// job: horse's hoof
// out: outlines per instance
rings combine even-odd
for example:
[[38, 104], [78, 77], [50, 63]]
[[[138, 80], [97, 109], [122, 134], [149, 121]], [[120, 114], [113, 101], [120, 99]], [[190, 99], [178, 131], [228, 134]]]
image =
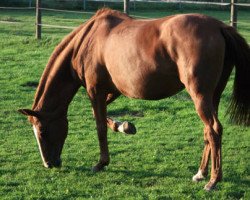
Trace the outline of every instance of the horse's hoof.
[[193, 176], [192, 180], [195, 182], [199, 182], [205, 179], [205, 177], [202, 173], [200, 169], [197, 174]]
[[98, 164], [96, 166], [92, 167], [91, 171], [94, 173], [95, 173], [105, 170], [105, 166]]
[[204, 186], [204, 190], [208, 191], [208, 192], [216, 189], [216, 182], [212, 181], [210, 181]]
[[136, 134], [136, 127], [134, 126], [135, 125], [129, 122], [125, 121], [125, 123], [124, 121], [122, 125], [123, 127], [123, 132], [127, 134]]

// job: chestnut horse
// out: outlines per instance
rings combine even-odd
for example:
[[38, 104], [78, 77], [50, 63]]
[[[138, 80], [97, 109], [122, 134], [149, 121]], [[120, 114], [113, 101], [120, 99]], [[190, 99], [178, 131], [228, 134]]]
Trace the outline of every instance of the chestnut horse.
[[61, 153], [68, 131], [67, 111], [70, 103], [81, 85], [85, 88], [92, 104], [93, 112], [95, 117], [100, 148], [100, 161], [93, 167], [93, 171], [100, 171], [110, 163], [107, 136], [107, 126], [116, 131], [134, 134], [136, 130], [133, 124], [126, 122], [119, 122], [107, 117], [107, 105], [113, 101], [122, 94], [128, 97], [149, 100], [156, 100], [172, 96], [185, 88], [192, 98], [197, 112], [204, 125], [204, 137], [205, 145], [201, 163], [197, 174], [193, 178], [194, 182], [202, 180], [208, 175], [208, 164], [211, 156], [211, 174], [210, 181], [205, 185], [205, 190], [211, 190], [222, 177], [221, 152], [221, 146], [222, 126], [218, 118], [218, 107], [221, 95], [235, 65], [235, 77], [232, 102], [230, 108], [231, 117], [236, 123], [250, 126], [250, 48], [244, 39], [232, 28], [213, 18], [198, 14], [189, 14], [169, 16], [164, 18], [151, 20], [136, 20], [122, 13], [108, 9], [101, 9], [90, 20], [80, 26], [66, 37], [55, 49], [45, 69], [36, 92], [32, 110], [26, 109], [18, 110], [27, 116], [32, 124], [44, 166], [49, 168], [61, 166]]

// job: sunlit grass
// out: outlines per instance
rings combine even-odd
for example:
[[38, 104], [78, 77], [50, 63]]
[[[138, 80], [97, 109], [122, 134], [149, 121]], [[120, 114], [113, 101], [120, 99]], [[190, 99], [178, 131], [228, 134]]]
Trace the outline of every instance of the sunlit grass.
[[[0, 199], [157, 199], [250, 199], [249, 187], [250, 181], [249, 173], [250, 131], [246, 128], [229, 124], [228, 119], [225, 115], [229, 97], [231, 93], [232, 77], [223, 95], [220, 111], [220, 118], [224, 126], [223, 143], [223, 165], [224, 179], [215, 192], [208, 193], [202, 190], [205, 182], [196, 184], [191, 182], [191, 178], [198, 168], [203, 147], [203, 126], [196, 113], [192, 102], [185, 91], [171, 98], [158, 101], [150, 101], [134, 100], [123, 97], [119, 98], [108, 107], [110, 115], [120, 120], [129, 120], [136, 125], [138, 132], [135, 136], [127, 136], [109, 131], [108, 135], [111, 158], [111, 163], [106, 171], [94, 175], [89, 169], [98, 161], [99, 149], [96, 134], [95, 124], [92, 115], [90, 103], [84, 90], [80, 89], [70, 107], [68, 115], [69, 121], [69, 134], [65, 144], [62, 156], [63, 162], [63, 168], [48, 170], [43, 168], [36, 143], [30, 126], [26, 118], [17, 113], [17, 108], [31, 108], [35, 89], [31, 83], [38, 82], [49, 57], [55, 46], [71, 30], [65, 29], [53, 29], [43, 28], [42, 41], [34, 40], [35, 27], [34, 12], [27, 11], [0, 11], [0, 21], [12, 21], [16, 24], [6, 24], [0, 23], [0, 160]], [[43, 19], [43, 23], [69, 26], [76, 26], [91, 16], [85, 15], [48, 13]], [[245, 23], [239, 24], [239, 30], [250, 43], [250, 16], [249, 12], [240, 11], [239, 20]], [[204, 13], [226, 21], [230, 18], [228, 12], [210, 11], [204, 11]], [[158, 17], [171, 14], [170, 12], [136, 12], [131, 14]]]

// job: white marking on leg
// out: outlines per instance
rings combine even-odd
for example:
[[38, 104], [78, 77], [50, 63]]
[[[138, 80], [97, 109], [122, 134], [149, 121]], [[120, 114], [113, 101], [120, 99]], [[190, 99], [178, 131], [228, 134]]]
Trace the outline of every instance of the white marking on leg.
[[201, 170], [199, 169], [197, 174], [193, 176], [192, 180], [195, 182], [198, 182], [206, 178], [204, 177]]
[[39, 150], [43, 163], [46, 168], [48, 168], [48, 165], [45, 161], [45, 159], [42, 151], [40, 142], [38, 138], [38, 133], [36, 128], [34, 124], [33, 127], [33, 128], [36, 139], [38, 144]]
[[122, 123], [118, 126], [117, 130], [120, 132], [125, 133], [124, 128], [124, 121], [123, 123], [119, 122]]
[[124, 125], [123, 127], [124, 122], [120, 122], [120, 121], [113, 120], [114, 124], [117, 124], [118, 125], [117, 130], [119, 132], [125, 133], [124, 130]]

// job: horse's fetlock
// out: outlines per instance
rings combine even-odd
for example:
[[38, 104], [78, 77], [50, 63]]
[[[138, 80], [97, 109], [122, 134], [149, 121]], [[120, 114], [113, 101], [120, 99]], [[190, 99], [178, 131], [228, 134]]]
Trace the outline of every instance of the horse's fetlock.
[[102, 161], [101, 159], [99, 163], [104, 166], [108, 166], [110, 162], [110, 159], [102, 159]]
[[206, 178], [207, 174], [208, 173], [204, 173], [200, 168], [198, 172], [197, 173], [197, 174], [194, 175], [192, 179], [194, 182], [198, 182], [204, 180]]

